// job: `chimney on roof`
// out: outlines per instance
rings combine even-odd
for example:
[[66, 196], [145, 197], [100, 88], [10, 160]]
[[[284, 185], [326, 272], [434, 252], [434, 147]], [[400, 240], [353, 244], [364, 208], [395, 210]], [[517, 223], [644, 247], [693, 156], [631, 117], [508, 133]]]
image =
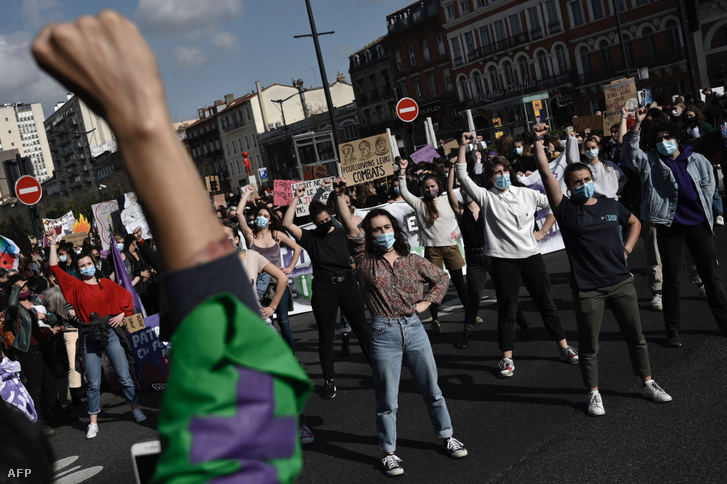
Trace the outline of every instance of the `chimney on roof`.
[[347, 83], [346, 77], [344, 73], [340, 72], [338, 72], [337, 76], [336, 81], [339, 82]]
[[203, 119], [206, 117], [205, 113], [205, 109], [203, 108], [198, 108], [198, 117], [199, 119]]
[[224, 98], [225, 99], [225, 103], [228, 107], [229, 106], [233, 103], [234, 99], [234, 96], [231, 92], [230, 94], [226, 94]]

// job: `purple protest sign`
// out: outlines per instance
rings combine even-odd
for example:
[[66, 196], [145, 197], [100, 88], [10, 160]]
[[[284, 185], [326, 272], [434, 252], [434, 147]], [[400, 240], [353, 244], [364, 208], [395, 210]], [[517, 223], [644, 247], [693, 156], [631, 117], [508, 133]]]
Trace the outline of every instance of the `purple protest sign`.
[[430, 163], [436, 158], [440, 158], [441, 155], [430, 145], [425, 145], [424, 147], [416, 151], [410, 155], [410, 159], [413, 163], [426, 162]]

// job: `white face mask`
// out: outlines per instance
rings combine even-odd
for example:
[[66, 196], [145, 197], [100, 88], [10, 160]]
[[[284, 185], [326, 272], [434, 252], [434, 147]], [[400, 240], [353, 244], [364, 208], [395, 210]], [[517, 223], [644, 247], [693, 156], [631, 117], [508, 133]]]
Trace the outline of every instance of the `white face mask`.
[[677, 117], [681, 115], [681, 110], [679, 109], [673, 109], [672, 113], [673, 115], [673, 116]]

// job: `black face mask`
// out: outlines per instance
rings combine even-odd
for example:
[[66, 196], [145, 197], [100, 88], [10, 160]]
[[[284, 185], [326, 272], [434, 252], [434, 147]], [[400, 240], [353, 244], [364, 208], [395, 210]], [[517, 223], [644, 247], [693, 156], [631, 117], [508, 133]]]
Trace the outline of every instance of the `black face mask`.
[[333, 224], [332, 220], [329, 220], [325, 222], [318, 225], [317, 224], [316, 231], [317, 229], [320, 233], [325, 234], [329, 232]]
[[687, 123], [693, 124], [696, 120], [696, 117], [694, 116], [688, 116], [684, 118]]

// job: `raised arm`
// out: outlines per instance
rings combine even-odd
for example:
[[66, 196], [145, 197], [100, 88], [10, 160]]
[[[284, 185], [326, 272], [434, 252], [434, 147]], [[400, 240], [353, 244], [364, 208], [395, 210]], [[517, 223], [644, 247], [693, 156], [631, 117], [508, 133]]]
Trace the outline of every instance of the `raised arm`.
[[467, 173], [466, 154], [466, 148], [470, 141], [474, 139], [474, 134], [470, 132], [464, 132], [461, 139], [459, 141], [459, 150], [457, 160], [455, 165], [456, 175], [460, 183], [460, 187], [465, 190], [469, 197], [476, 201], [476, 203], [482, 207], [486, 200], [483, 194], [483, 190], [478, 185], [473, 182]]
[[646, 116], [647, 110], [644, 106], [635, 111], [635, 123], [632, 128], [625, 134], [621, 154], [621, 159], [627, 163], [635, 170], [640, 173], [648, 167], [649, 163], [647, 154], [642, 151], [640, 147], [640, 127]]
[[[172, 129], [163, 86], [154, 55], [134, 24], [122, 15], [111, 11], [103, 11], [96, 17], [83, 17], [74, 23], [51, 24], [43, 29], [33, 43], [32, 51], [40, 66], [82, 99], [93, 110], [105, 117], [116, 136], [125, 162], [125, 166], [155, 236], [164, 268], [169, 271], [179, 270], [205, 263], [233, 253], [232, 245], [225, 237], [220, 223], [208, 209], [209, 200], [199, 181], [199, 175], [185, 148]], [[179, 237], [179, 220], [195, 228], [195, 237]]]
[[335, 179], [333, 196], [335, 196], [336, 211], [338, 220], [342, 225], [348, 236], [356, 236], [360, 234], [360, 230], [354, 222], [352, 217], [346, 204], [345, 195], [347, 181], [345, 177]]
[[254, 235], [252, 230], [248, 224], [244, 212], [247, 202], [254, 193], [255, 189], [251, 183], [245, 189], [236, 210], [238, 223], [242, 232], [248, 247], [253, 246]]
[[296, 213], [296, 208], [301, 198], [305, 192], [305, 188], [303, 185], [296, 187], [294, 198], [285, 213], [282, 221], [284, 228], [298, 241], [300, 241], [302, 234], [302, 229], [295, 224], [294, 221]]
[[449, 171], [447, 179], [447, 190], [448, 200], [451, 207], [458, 219], [462, 216], [463, 210], [462, 206], [459, 201], [454, 190], [455, 172], [455, 166], [452, 166]]
[[538, 124], [533, 127], [534, 143], [534, 153], [537, 166], [552, 210], [556, 210], [562, 201], [563, 195], [560, 185], [555, 176], [550, 169], [544, 147], [544, 136], [549, 132], [549, 126], [545, 124]]
[[419, 198], [413, 195], [408, 189], [406, 177], [406, 169], [409, 163], [409, 161], [403, 158], [399, 162], [400, 167], [400, 171], [398, 176], [399, 182], [400, 192], [403, 199], [411, 206], [416, 209], [421, 202]]
[[625, 106], [621, 108], [621, 113], [618, 133], [618, 137], [617, 141], [620, 146], [623, 143], [623, 139], [628, 130], [627, 123], [629, 112]]

